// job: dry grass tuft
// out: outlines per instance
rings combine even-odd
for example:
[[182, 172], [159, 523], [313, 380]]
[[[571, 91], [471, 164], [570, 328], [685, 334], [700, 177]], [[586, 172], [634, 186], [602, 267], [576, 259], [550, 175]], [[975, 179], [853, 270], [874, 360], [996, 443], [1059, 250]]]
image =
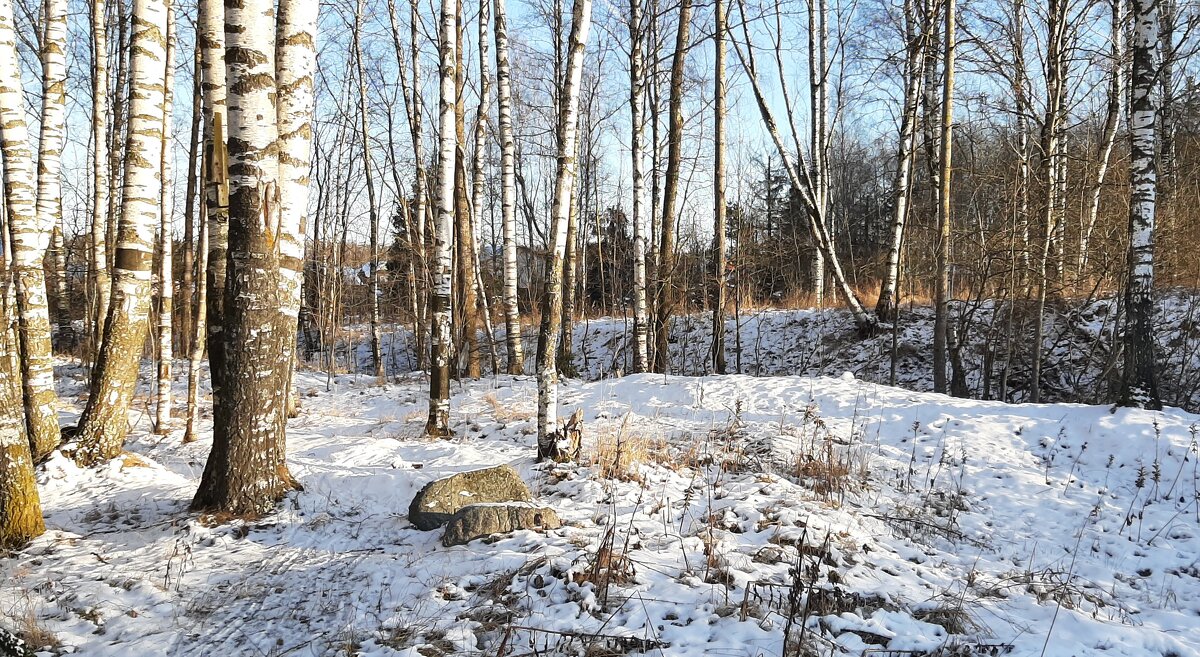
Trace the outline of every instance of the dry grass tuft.
[[151, 464], [139, 455], [125, 451], [119, 457], [121, 464], [121, 469], [123, 470], [127, 468], [147, 468], [151, 467]]
[[[27, 591], [22, 590], [22, 595], [11, 609], [0, 610], [0, 629], [6, 629], [32, 651], [45, 650], [56, 652], [61, 643], [57, 635], [44, 626]], [[1, 640], [4, 633], [0, 633]], [[4, 641], [0, 641], [1, 648]]]
[[630, 429], [627, 418], [616, 430], [610, 427], [599, 430], [596, 434], [594, 446], [588, 460], [591, 465], [598, 466], [602, 477], [624, 481], [641, 482], [645, 479], [640, 471], [642, 464], [658, 464], [663, 465], [677, 461], [670, 456], [669, 443], [661, 436], [638, 432]]
[[534, 417], [535, 412], [531, 410], [519, 410], [511, 406], [507, 406], [499, 401], [495, 393], [489, 393], [482, 399], [491, 407], [493, 415], [497, 421], [503, 424], [507, 424], [515, 422], [528, 421]]

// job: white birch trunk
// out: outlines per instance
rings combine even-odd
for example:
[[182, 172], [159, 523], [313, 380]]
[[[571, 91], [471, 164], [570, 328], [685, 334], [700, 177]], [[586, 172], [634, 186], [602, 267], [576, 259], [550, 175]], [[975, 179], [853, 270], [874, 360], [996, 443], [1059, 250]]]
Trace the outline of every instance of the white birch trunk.
[[48, 248], [53, 224], [40, 222], [35, 189], [34, 163], [25, 116], [25, 104], [19, 62], [16, 47], [11, 0], [0, 0], [0, 136], [3, 142], [4, 188], [17, 306], [23, 405], [27, 436], [31, 444], [33, 460], [40, 460], [57, 447], [60, 439], [54, 384], [50, 321], [45, 276], [42, 262]]
[[574, 0], [565, 79], [561, 88], [558, 121], [558, 161], [551, 208], [550, 251], [547, 257], [546, 284], [542, 309], [542, 323], [537, 353], [538, 407], [538, 459], [570, 457], [564, 451], [558, 426], [557, 397], [558, 374], [556, 359], [562, 308], [562, 272], [571, 202], [577, 167], [576, 152], [579, 98], [584, 51], [590, 27], [592, 0]]
[[509, 61], [508, 27], [505, 0], [495, 0], [495, 35], [497, 66], [498, 124], [501, 149], [501, 198], [503, 242], [502, 252], [503, 268], [503, 302], [505, 318], [508, 374], [518, 375], [524, 373], [524, 357], [518, 296], [516, 216], [516, 175], [515, 146], [512, 113], [511, 75]]
[[1130, 197], [1128, 269], [1125, 295], [1124, 366], [1121, 400], [1122, 405], [1161, 410], [1155, 361], [1155, 331], [1153, 297], [1154, 265], [1153, 261], [1157, 182], [1155, 155], [1157, 146], [1156, 123], [1157, 106], [1152, 91], [1157, 72], [1155, 53], [1159, 36], [1159, 18], [1157, 14], [1157, 0], [1131, 0], [1133, 28], [1131, 46], [1133, 57], [1130, 126]]
[[451, 298], [453, 286], [453, 250], [455, 201], [454, 192], [456, 161], [455, 106], [456, 89], [455, 70], [457, 44], [456, 21], [457, 10], [455, 0], [442, 0], [439, 33], [440, 78], [439, 95], [439, 117], [436, 213], [434, 228], [434, 245], [430, 304], [432, 317], [431, 328], [431, 366], [429, 412], [426, 433], [433, 437], [449, 437], [451, 433], [449, 418], [450, 370], [452, 350], [451, 317]]
[[319, 3], [311, 0], [280, 0], [278, 7], [276, 50], [277, 113], [279, 138], [280, 276], [282, 287], [281, 320], [288, 367], [287, 386], [290, 409], [294, 408], [295, 387], [293, 382], [296, 363], [296, 343], [304, 280], [305, 238], [308, 229], [309, 191], [313, 131], [312, 118], [314, 107], [314, 77], [316, 65], [316, 35]]
[[107, 245], [108, 224], [110, 220], [109, 207], [109, 195], [108, 110], [108, 53], [106, 9], [106, 0], [93, 0], [91, 7], [91, 24], [93, 67], [92, 92], [93, 199], [90, 250], [90, 279], [94, 300], [91, 309], [91, 351], [93, 360], [102, 340], [107, 317], [111, 283], [108, 270]]
[[894, 187], [894, 205], [892, 213], [891, 235], [881, 290], [876, 307], [876, 316], [885, 321], [895, 321], [898, 310], [897, 288], [899, 283], [901, 252], [908, 212], [912, 166], [915, 154], [915, 138], [918, 107], [921, 99], [926, 45], [924, 37], [925, 31], [921, 29], [916, 14], [915, 0], [905, 0], [904, 13], [906, 48], [906, 57], [904, 69], [904, 94], [899, 135], [899, 149], [897, 169]]
[[44, 27], [41, 56], [42, 70], [42, 95], [37, 182], [37, 212], [39, 224], [51, 232], [51, 250], [53, 258], [56, 310], [59, 339], [66, 343], [66, 333], [70, 327], [66, 294], [64, 241], [62, 230], [62, 203], [61, 156], [65, 139], [66, 90], [67, 0], [43, 0]]
[[203, 190], [208, 237], [207, 268], [204, 273], [207, 292], [205, 341], [208, 355], [214, 416], [222, 405], [225, 382], [223, 329], [224, 319], [224, 292], [226, 281], [229, 205], [226, 102], [227, 96], [225, 53], [225, 10], [221, 0], [199, 0], [197, 28], [201, 49], [201, 67], [205, 141], [204, 158], [206, 165]]
[[174, 292], [172, 226], [173, 204], [173, 184], [171, 154], [175, 44], [175, 20], [172, 0], [167, 0], [167, 42], [160, 162], [162, 187], [160, 192], [159, 265], [158, 275], [160, 288], [157, 341], [158, 345], [157, 393], [155, 431], [159, 434], [165, 434], [170, 432], [172, 399], [171, 389], [173, 351], [173, 296]]
[[650, 366], [648, 337], [649, 319], [647, 298], [646, 241], [643, 216], [645, 212], [645, 186], [644, 163], [645, 158], [643, 105], [645, 94], [645, 77], [643, 33], [642, 0], [630, 0], [629, 28], [630, 32], [630, 94], [632, 181], [632, 228], [634, 271], [633, 283], [634, 287], [634, 372], [647, 372]]
[[126, 163], [113, 272], [112, 300], [104, 338], [92, 379], [91, 392], [80, 422], [74, 459], [84, 466], [113, 458], [120, 453], [128, 428], [128, 412], [136, 385], [142, 345], [147, 329], [150, 300], [155, 233], [159, 225], [161, 183], [158, 170], [161, 156], [165, 82], [167, 9], [162, 0], [135, 0], [131, 76], [132, 93], [129, 104], [128, 129], [124, 151]]

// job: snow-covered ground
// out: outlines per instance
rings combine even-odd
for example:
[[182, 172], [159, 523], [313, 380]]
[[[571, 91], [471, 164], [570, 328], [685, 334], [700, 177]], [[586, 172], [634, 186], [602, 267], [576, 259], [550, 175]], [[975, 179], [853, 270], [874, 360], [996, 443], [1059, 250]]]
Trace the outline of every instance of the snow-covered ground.
[[[128, 455], [98, 469], [82, 470], [56, 457], [39, 474], [49, 533], [0, 563], [0, 625], [40, 637], [51, 655], [276, 655], [767, 655], [796, 654], [905, 655], [1200, 656], [1200, 508], [1196, 434], [1200, 416], [1172, 409], [1161, 413], [1066, 404], [1013, 406], [889, 388], [850, 377], [634, 376], [564, 384], [562, 405], [585, 410], [584, 465], [535, 465], [534, 384], [531, 378], [498, 377], [456, 386], [452, 414], [458, 437], [448, 441], [423, 440], [425, 381], [415, 376], [381, 387], [339, 376], [327, 392], [324, 374], [300, 373], [303, 409], [289, 425], [289, 462], [305, 489], [288, 497], [274, 514], [251, 522], [197, 517], [187, 512], [210, 443], [207, 433], [195, 445], [148, 433], [151, 413], [137, 412]], [[412, 495], [426, 482], [449, 473], [500, 463], [511, 463], [566, 523], [562, 529], [442, 547], [438, 532], [419, 532], [405, 518]], [[64, 391], [77, 391], [81, 381], [68, 375]]]

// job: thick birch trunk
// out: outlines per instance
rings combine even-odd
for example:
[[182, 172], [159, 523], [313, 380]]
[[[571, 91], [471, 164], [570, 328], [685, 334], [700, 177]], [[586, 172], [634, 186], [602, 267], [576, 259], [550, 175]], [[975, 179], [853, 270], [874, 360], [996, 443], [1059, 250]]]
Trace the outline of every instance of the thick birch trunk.
[[502, 251], [503, 269], [503, 302], [506, 332], [507, 358], [507, 370], [509, 374], [518, 375], [524, 373], [524, 357], [518, 296], [516, 214], [516, 172], [514, 135], [512, 113], [511, 75], [509, 61], [508, 27], [505, 0], [495, 0], [495, 36], [497, 67], [497, 91], [499, 136], [501, 147], [501, 196], [503, 243]]
[[[0, 550], [18, 549], [45, 531], [29, 443], [25, 435], [22, 413], [20, 375], [13, 360], [6, 356], [0, 358]], [[0, 333], [0, 347], [7, 355], [16, 351], [17, 346], [12, 333]], [[7, 269], [0, 273], [0, 295], [8, 297], [10, 282]], [[7, 308], [0, 306], [0, 326], [8, 326], [11, 321], [6, 312]], [[11, 26], [11, 4], [0, 19], [0, 30], [6, 23]], [[0, 4], [0, 13], [7, 8]], [[0, 36], [0, 46], [5, 42]]]
[[538, 405], [538, 460], [571, 458], [569, 446], [562, 444], [557, 415], [557, 391], [558, 375], [556, 359], [562, 308], [562, 274], [572, 194], [577, 169], [576, 152], [579, 96], [584, 50], [590, 26], [592, 5], [591, 0], [574, 0], [566, 73], [559, 95], [558, 134], [558, 164], [555, 177], [551, 213], [550, 246], [546, 266], [546, 286], [542, 306], [542, 318], [537, 351]]
[[452, 353], [451, 300], [453, 285], [453, 252], [455, 200], [456, 140], [455, 130], [456, 62], [457, 41], [456, 20], [457, 8], [455, 0], [442, 0], [439, 33], [440, 78], [439, 97], [439, 117], [436, 213], [433, 229], [434, 239], [432, 282], [430, 290], [431, 332], [431, 346], [429, 415], [425, 432], [432, 437], [448, 437], [452, 435], [450, 424], [450, 370]]
[[50, 320], [43, 261], [49, 246], [52, 226], [39, 220], [35, 187], [34, 163], [25, 116], [20, 68], [16, 48], [11, 0], [0, 0], [0, 136], [3, 142], [5, 200], [17, 305], [23, 406], [27, 437], [31, 443], [33, 458], [38, 461], [56, 448], [60, 439], [54, 386]]
[[136, 0], [134, 6], [135, 22], [130, 75], [132, 87], [125, 152], [126, 165], [113, 271], [112, 301], [104, 338], [92, 378], [91, 393], [80, 421], [74, 459], [83, 466], [114, 458], [119, 454], [129, 427], [128, 413], [137, 381], [139, 363], [148, 322], [155, 232], [159, 224], [161, 181], [157, 172], [161, 156], [165, 82], [167, 7], [161, 0]]
[[1130, 199], [1128, 268], [1125, 294], [1124, 367], [1120, 404], [1151, 409], [1161, 409], [1155, 361], [1155, 333], [1153, 295], [1154, 270], [1153, 263], [1157, 178], [1155, 158], [1156, 146], [1156, 107], [1152, 89], [1157, 76], [1155, 53], [1159, 35], [1159, 19], [1157, 15], [1157, 0], [1132, 0], [1133, 37], [1131, 43], [1133, 58], [1130, 128]]
[[207, 268], [205, 273], [207, 293], [206, 314], [206, 339], [212, 394], [213, 412], [215, 417], [223, 403], [224, 390], [226, 383], [223, 329], [224, 325], [224, 293], [226, 281], [229, 213], [229, 198], [226, 105], [227, 96], [225, 54], [225, 10], [221, 0], [199, 0], [197, 34], [202, 50], [202, 87], [205, 135], [204, 204], [208, 235]]
[[273, 0], [246, 0], [226, 7], [225, 25], [229, 134], [229, 217], [227, 278], [224, 291], [225, 319], [222, 335], [225, 348], [225, 377], [222, 403], [214, 415], [213, 446], [191, 508], [255, 516], [269, 510], [288, 490], [299, 487], [288, 471], [284, 451], [290, 363], [286, 360], [288, 333], [280, 311], [285, 302], [280, 273], [280, 232], [277, 91], [275, 61], [276, 27]]

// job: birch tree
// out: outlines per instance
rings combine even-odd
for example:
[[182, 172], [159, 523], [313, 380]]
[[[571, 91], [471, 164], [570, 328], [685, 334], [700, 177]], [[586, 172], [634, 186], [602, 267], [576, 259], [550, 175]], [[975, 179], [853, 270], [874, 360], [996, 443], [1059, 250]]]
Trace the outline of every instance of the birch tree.
[[572, 193], [577, 169], [576, 155], [579, 101], [584, 52], [590, 25], [592, 6], [591, 0], [574, 0], [565, 75], [559, 93], [557, 165], [552, 198], [549, 250], [546, 261], [546, 281], [542, 304], [542, 315], [537, 354], [538, 404], [538, 460], [568, 458], [567, 446], [562, 444], [557, 415], [557, 393], [558, 373], [556, 360], [562, 309], [562, 277]]
[[455, 199], [456, 139], [455, 129], [456, 63], [457, 38], [456, 23], [457, 8], [455, 0], [442, 0], [439, 33], [440, 82], [439, 91], [439, 155], [437, 169], [436, 219], [433, 229], [434, 242], [430, 298], [431, 326], [431, 347], [429, 415], [425, 431], [430, 437], [448, 437], [452, 435], [449, 419], [450, 369], [452, 355], [451, 300], [453, 289], [453, 252]]
[[104, 337], [92, 379], [89, 399], [80, 420], [74, 459], [80, 465], [90, 465], [119, 455], [129, 427], [128, 412], [136, 385], [142, 345], [148, 324], [155, 231], [158, 226], [161, 185], [158, 170], [162, 149], [166, 55], [167, 8], [162, 0], [135, 0], [130, 77], [132, 85], [125, 150], [125, 172], [114, 262], [111, 304]]
[[197, 27], [197, 37], [201, 47], [202, 102], [205, 139], [204, 158], [206, 165], [203, 187], [205, 214], [201, 219], [207, 223], [207, 245], [205, 278], [206, 296], [206, 343], [212, 392], [214, 418], [222, 406], [225, 386], [224, 327], [224, 293], [226, 282], [229, 210], [229, 198], [227, 138], [227, 80], [225, 52], [225, 10], [221, 0], [199, 0]]
[[172, 221], [173, 187], [171, 157], [172, 119], [175, 54], [175, 22], [173, 0], [165, 0], [167, 14], [166, 35], [166, 65], [162, 125], [162, 142], [160, 154], [161, 186], [159, 216], [159, 299], [157, 335], [158, 350], [157, 389], [155, 432], [161, 434], [170, 433], [172, 397], [171, 393], [173, 350], [173, 266]]
[[633, 277], [634, 311], [633, 327], [634, 345], [633, 372], [646, 372], [649, 368], [648, 322], [646, 260], [646, 241], [644, 232], [645, 188], [644, 162], [645, 158], [643, 105], [645, 98], [644, 31], [642, 9], [642, 0], [630, 0], [630, 12], [628, 18], [630, 37], [630, 95], [632, 202]]
[[[191, 308], [196, 339], [190, 345], [187, 391], [187, 403], [185, 431], [182, 441], [186, 444], [197, 440], [199, 412], [199, 385], [202, 361], [205, 351], [205, 343], [207, 303], [207, 287], [204, 277], [208, 263], [208, 222], [201, 220], [198, 229], [194, 274], [196, 283]], [[202, 198], [200, 207], [204, 208], [206, 203]], [[201, 165], [207, 170], [208, 163]]]
[[1088, 262], [1092, 234], [1098, 221], [1101, 195], [1110, 165], [1122, 111], [1122, 100], [1125, 94], [1124, 41], [1125, 21], [1123, 15], [1124, 0], [1110, 0], [1111, 10], [1110, 56], [1111, 62], [1106, 110], [1098, 151], [1098, 163], [1088, 199], [1088, 208], [1080, 238], [1077, 266], [1077, 276], [1083, 276]]
[[1047, 11], [1047, 41], [1045, 61], [1046, 101], [1040, 136], [1042, 156], [1042, 168], [1045, 203], [1042, 209], [1042, 231], [1038, 264], [1038, 293], [1035, 317], [1032, 371], [1030, 389], [1030, 402], [1037, 403], [1041, 398], [1041, 379], [1044, 345], [1044, 317], [1049, 285], [1048, 274], [1056, 234], [1060, 232], [1059, 226], [1064, 220], [1059, 211], [1061, 206], [1059, 171], [1061, 154], [1063, 112], [1067, 55], [1065, 44], [1067, 0], [1049, 0]]
[[31, 446], [33, 458], [38, 461], [56, 448], [60, 439], [54, 386], [50, 320], [43, 263], [49, 243], [51, 226], [41, 223], [37, 210], [34, 167], [25, 115], [25, 104], [13, 22], [12, 0], [0, 0], [0, 136], [2, 143], [5, 200], [17, 306], [22, 395], [26, 434]]
[[65, 137], [67, 69], [66, 63], [67, 19], [67, 0], [43, 0], [44, 29], [41, 45], [42, 82], [41, 113], [37, 171], [37, 207], [38, 223], [50, 233], [50, 253], [54, 271], [56, 318], [60, 342], [68, 343], [66, 333], [70, 330], [65, 273], [65, 248], [62, 227], [62, 153]]
[[90, 280], [93, 302], [90, 310], [92, 356], [97, 351], [102, 339], [107, 316], [110, 291], [107, 251], [107, 236], [109, 220], [109, 197], [108, 108], [108, 54], [106, 0], [93, 0], [91, 5], [92, 89], [92, 160], [93, 186], [90, 243]]
[[282, 288], [281, 315], [281, 328], [288, 372], [286, 386], [289, 396], [289, 408], [294, 390], [293, 380], [296, 362], [296, 343], [304, 280], [305, 239], [309, 222], [308, 207], [313, 132], [312, 119], [314, 108], [314, 75], [316, 68], [316, 40], [319, 3], [313, 0], [279, 0], [277, 13], [276, 52], [277, 113], [279, 140], [279, 205], [281, 215], [279, 237], [280, 259], [279, 263]]
[[1128, 269], [1125, 289], [1124, 366], [1120, 404], [1151, 409], [1161, 409], [1155, 362], [1155, 331], [1153, 298], [1154, 264], [1153, 260], [1157, 180], [1155, 156], [1157, 144], [1156, 126], [1157, 112], [1153, 90], [1158, 72], [1155, 56], [1159, 35], [1158, 0], [1131, 0], [1131, 18], [1133, 26], [1131, 45], [1133, 60], [1131, 80], [1130, 145], [1130, 192]]
[[214, 412], [213, 445], [191, 508], [256, 516], [270, 509], [286, 492], [299, 486], [287, 470], [284, 450], [290, 364], [280, 357], [290, 350], [284, 343], [290, 337], [281, 313], [285, 296], [280, 275], [280, 234], [278, 133], [276, 68], [276, 26], [273, 0], [245, 0], [227, 5], [225, 18], [229, 177], [229, 228], [226, 284], [224, 289], [225, 321], [222, 333], [226, 361], [222, 403]]
[[516, 214], [516, 177], [515, 144], [512, 111], [511, 71], [509, 61], [509, 48], [508, 25], [505, 0], [494, 0], [495, 18], [494, 31], [497, 67], [497, 94], [499, 139], [501, 147], [501, 203], [503, 243], [502, 248], [503, 282], [502, 294], [505, 319], [507, 354], [507, 370], [509, 374], [518, 375], [524, 373], [524, 357], [518, 296]]
[[921, 99], [926, 47], [925, 34], [918, 16], [917, 0], [904, 0], [904, 18], [905, 60], [903, 70], [904, 90], [901, 111], [897, 165], [894, 186], [891, 231], [883, 279], [875, 311], [878, 318], [885, 321], [895, 321], [897, 317], [901, 251], [909, 209], [910, 187], [916, 143], [915, 139], [918, 108]]

